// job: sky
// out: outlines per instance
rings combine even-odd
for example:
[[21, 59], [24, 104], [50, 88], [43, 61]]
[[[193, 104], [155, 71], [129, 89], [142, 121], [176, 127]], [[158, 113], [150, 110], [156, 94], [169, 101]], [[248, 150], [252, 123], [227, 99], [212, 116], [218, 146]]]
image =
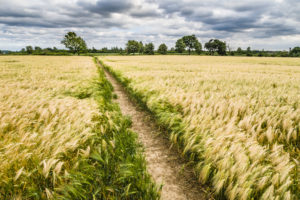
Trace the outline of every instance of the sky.
[[238, 47], [245, 49], [249, 46], [253, 49], [266, 50], [287, 50], [291, 47], [300, 46], [300, 0], [195, 0], [0, 0], [0, 50], [19, 50], [27, 45], [38, 46], [43, 48], [50, 47], [65, 48], [60, 42], [68, 31], [74, 31], [86, 41], [89, 48], [97, 48], [118, 46], [124, 48], [127, 40], [134, 39], [146, 43], [153, 42], [156, 47], [164, 42], [169, 48], [175, 46], [176, 40], [185, 35], [195, 34], [203, 46], [209, 39], [214, 38], [225, 41], [233, 51]]

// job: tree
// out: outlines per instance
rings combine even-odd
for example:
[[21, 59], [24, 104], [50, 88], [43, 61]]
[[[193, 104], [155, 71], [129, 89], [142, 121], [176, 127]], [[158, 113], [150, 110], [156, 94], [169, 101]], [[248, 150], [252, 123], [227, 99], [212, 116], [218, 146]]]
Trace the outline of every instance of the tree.
[[179, 53], [183, 53], [186, 47], [185, 42], [184, 44], [183, 39], [179, 39], [176, 41], [175, 50]]
[[144, 46], [141, 40], [139, 43], [139, 53], [142, 54], [144, 53]]
[[37, 51], [41, 51], [43, 49], [41, 47], [35, 46], [34, 50]]
[[197, 54], [201, 54], [202, 50], [202, 46], [200, 42], [197, 41], [195, 46], [195, 50]]
[[237, 53], [238, 55], [242, 55], [243, 53], [243, 49], [242, 51], [241, 47], [238, 47], [237, 49]]
[[210, 53], [212, 55], [216, 52], [220, 55], [226, 55], [226, 43], [221, 41], [217, 39], [212, 39], [210, 40], [208, 41], [210, 42], [205, 43], [205, 47]]
[[42, 48], [41, 48], [37, 46], [35, 46], [34, 51], [37, 55], [38, 54], [42, 53]]
[[77, 36], [75, 32], [68, 32], [64, 37], [64, 39], [60, 42], [65, 45], [65, 47], [69, 49], [69, 50], [75, 54], [76, 52], [79, 56], [80, 52], [81, 51], [85, 51], [87, 50], [87, 46], [86, 43], [81, 37]]
[[214, 43], [214, 39], [210, 39], [212, 40], [209, 40], [209, 42], [205, 43], [205, 48], [209, 51], [210, 55], [213, 55], [215, 51], [216, 53], [217, 49], [217, 46], [215, 42]]
[[[195, 35], [188, 35], [190, 36], [186, 36], [182, 37], [182, 39], [185, 45], [188, 49], [189, 55], [191, 54], [191, 50], [194, 49], [198, 48], [200, 47], [199, 43], [200, 44], [198, 40]], [[202, 49], [202, 46], [201, 47]]]
[[154, 55], [154, 47], [153, 43], [147, 43], [149, 44], [145, 44], [145, 49], [144, 50], [145, 54], [152, 55]]
[[102, 53], [108, 53], [108, 48], [106, 47], [104, 47], [101, 49]]
[[33, 53], [33, 49], [32, 46], [26, 46], [26, 50], [27, 54], [32, 54]]
[[300, 47], [295, 47], [290, 51], [290, 55], [292, 56], [296, 56], [294, 57], [299, 56], [300, 56]]
[[258, 56], [261, 57], [267, 56], [267, 54], [263, 48], [262, 51], [259, 51]]
[[0, 49], [0, 54], [1, 56], [2, 52]]
[[250, 47], [248, 47], [246, 51], [246, 55], [248, 56], [252, 56], [252, 52]]
[[126, 45], [127, 54], [129, 54], [133, 53], [133, 54], [138, 52], [139, 50], [139, 42], [138, 42], [134, 40], [128, 40], [127, 44]]
[[217, 40], [218, 51], [217, 49], [217, 51], [219, 55], [226, 55], [226, 42], [223, 42], [219, 40]]
[[168, 53], [167, 52], [168, 48], [167, 49], [166, 43], [165, 45], [164, 43], [160, 45], [158, 49], [158, 51], [159, 53], [164, 55]]

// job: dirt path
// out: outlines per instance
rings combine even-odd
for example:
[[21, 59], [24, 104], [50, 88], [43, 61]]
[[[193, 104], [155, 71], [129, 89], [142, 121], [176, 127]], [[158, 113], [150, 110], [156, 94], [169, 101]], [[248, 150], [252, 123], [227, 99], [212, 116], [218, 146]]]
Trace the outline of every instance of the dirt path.
[[198, 183], [193, 173], [191, 168], [184, 165], [186, 164], [182, 158], [178, 155], [179, 153], [174, 149], [170, 147], [170, 143], [168, 139], [164, 137], [164, 133], [160, 134], [160, 132], [147, 114], [139, 109], [129, 98], [121, 86], [109, 73], [105, 72], [107, 79], [111, 82], [118, 97], [115, 101], [119, 104], [123, 114], [131, 117], [132, 121], [132, 128], [138, 135], [139, 140], [143, 145], [145, 149], [145, 155], [147, 163], [147, 167], [149, 172], [157, 184], [163, 184], [162, 193], [162, 200], [195, 200], [210, 199]]

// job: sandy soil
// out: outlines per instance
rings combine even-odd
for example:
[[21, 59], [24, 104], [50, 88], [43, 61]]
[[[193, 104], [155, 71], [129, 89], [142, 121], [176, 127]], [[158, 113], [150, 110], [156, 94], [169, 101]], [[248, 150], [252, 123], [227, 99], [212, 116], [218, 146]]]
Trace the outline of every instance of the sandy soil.
[[179, 153], [175, 148], [171, 148], [171, 145], [169, 141], [166, 137], [167, 133], [161, 133], [147, 113], [138, 108], [130, 99], [122, 87], [110, 74], [106, 72], [107, 79], [111, 82], [118, 97], [115, 101], [119, 104], [123, 114], [131, 117], [132, 121], [132, 130], [138, 133], [139, 141], [143, 144], [145, 151], [144, 153], [146, 158], [148, 171], [156, 183], [163, 185], [161, 199], [166, 200], [194, 200], [211, 199], [210, 196], [198, 182], [192, 171], [191, 167], [181, 158]]

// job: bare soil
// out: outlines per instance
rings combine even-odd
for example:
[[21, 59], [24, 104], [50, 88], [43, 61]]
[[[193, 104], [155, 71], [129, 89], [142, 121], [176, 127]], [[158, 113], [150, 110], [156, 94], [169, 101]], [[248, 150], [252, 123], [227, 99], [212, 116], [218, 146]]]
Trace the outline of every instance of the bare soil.
[[128, 95], [120, 84], [107, 72], [105, 72], [107, 78], [111, 83], [117, 96], [116, 102], [120, 105], [121, 110], [123, 114], [131, 117], [132, 121], [132, 130], [138, 134], [138, 138], [144, 147], [144, 153], [147, 163], [147, 169], [156, 183], [164, 185], [162, 186], [161, 200], [197, 200], [212, 199], [208, 192], [201, 186], [194, 175], [191, 167], [187, 165], [187, 162], [182, 158], [177, 150], [171, 146], [171, 144], [167, 137], [167, 133], [162, 133], [151, 119], [151, 118], [146, 112], [141, 110], [135, 103], [131, 101]]

